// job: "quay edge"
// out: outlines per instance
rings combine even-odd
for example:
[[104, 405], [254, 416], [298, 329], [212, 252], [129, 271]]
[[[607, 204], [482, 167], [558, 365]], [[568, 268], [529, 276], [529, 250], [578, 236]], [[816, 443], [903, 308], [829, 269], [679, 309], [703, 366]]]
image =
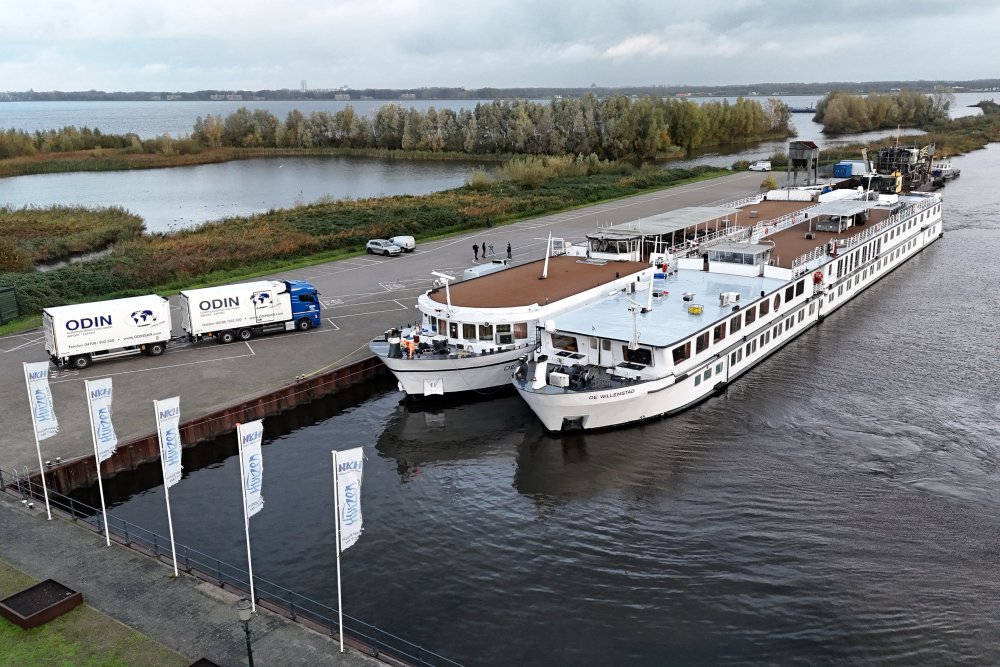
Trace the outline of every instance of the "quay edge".
[[[375, 357], [368, 357], [357, 362], [303, 379], [253, 398], [182, 423], [180, 429], [184, 449], [196, 447], [222, 434], [235, 430], [236, 424], [276, 415], [378, 377], [387, 376], [390, 371]], [[154, 432], [119, 445], [113, 456], [101, 463], [101, 477], [106, 480], [120, 473], [131, 471], [143, 464], [158, 461], [160, 457], [158, 435]], [[45, 470], [45, 478], [49, 488], [66, 496], [76, 489], [89, 487], [97, 483], [97, 473], [93, 454], [54, 465]], [[30, 476], [33, 481], [39, 481], [38, 472]]]

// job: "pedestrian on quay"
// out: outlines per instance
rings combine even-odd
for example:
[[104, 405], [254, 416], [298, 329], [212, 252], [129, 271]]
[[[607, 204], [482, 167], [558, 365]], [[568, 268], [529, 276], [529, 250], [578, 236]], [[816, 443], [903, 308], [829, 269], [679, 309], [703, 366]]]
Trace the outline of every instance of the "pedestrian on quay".
[[508, 260], [512, 259], [512, 247], [510, 243], [511, 242], [508, 242], [507, 247], [507, 258]]
[[474, 258], [474, 262], [478, 261], [479, 245], [476, 243], [473, 244]]
[[487, 247], [485, 242], [483, 242], [482, 245], [481, 249], [481, 253], [484, 259], [486, 258]]
[[495, 256], [495, 252], [494, 245], [491, 241], [488, 246], [489, 256]]

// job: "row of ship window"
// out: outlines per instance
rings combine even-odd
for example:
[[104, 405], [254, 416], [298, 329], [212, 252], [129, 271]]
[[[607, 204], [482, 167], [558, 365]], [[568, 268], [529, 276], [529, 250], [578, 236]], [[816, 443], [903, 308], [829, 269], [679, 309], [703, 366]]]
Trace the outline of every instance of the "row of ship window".
[[[773, 340], [777, 340], [782, 334], [790, 331], [796, 322], [802, 323], [805, 318], [806, 312], [804, 308], [798, 311], [797, 315], [791, 316], [761, 334], [736, 350], [730, 353], [730, 366], [734, 367], [743, 360], [744, 354], [748, 357], [756, 352], [759, 345], [761, 349]], [[699, 386], [702, 382], [710, 379], [713, 374], [713, 367], [710, 366], [694, 377], [694, 386]], [[724, 364], [720, 362], [714, 366], [714, 374], [722, 374]], [[814, 313], [815, 304], [810, 304], [809, 309], [810, 316]]]
[[[762, 348], [771, 342], [772, 336], [775, 340], [784, 332], [788, 332], [796, 320], [800, 324], [804, 319], [807, 311], [803, 308], [794, 316], [768, 330], [738, 349], [730, 353], [730, 366], [733, 367], [743, 361], [744, 353], [748, 357], [757, 351], [758, 345]], [[878, 266], [865, 270], [863, 274], [845, 284], [848, 290], [867, 277], [877, 269], [882, 268], [886, 262], [896, 259], [902, 253], [910, 249], [917, 243], [912, 239], [879, 262]], [[698, 386], [712, 377], [714, 367], [710, 366], [694, 378], [694, 386]], [[892, 231], [886, 238], [891, 239], [903, 230], [909, 230], [918, 220], [913, 220]], [[678, 351], [690, 353], [690, 342], [674, 349], [674, 362], [678, 363]], [[732, 331], [738, 331], [740, 327], [740, 317], [731, 319]], [[754, 314], [749, 309], [745, 313], [747, 325], [754, 321]], [[804, 281], [800, 281], [795, 287], [797, 295], [802, 293]], [[723, 372], [723, 363], [717, 363], [714, 368], [716, 374]], [[766, 301], [761, 305], [761, 315], [768, 313]], [[808, 310], [810, 317], [815, 313], [815, 304], [810, 304]], [[723, 338], [725, 334], [725, 322], [715, 328], [717, 332], [721, 328]], [[780, 304], [780, 295], [775, 296], [775, 311]], [[846, 259], [856, 261], [857, 257], [862, 251], [855, 251], [855, 256]], [[844, 259], [838, 262], [837, 271], [841, 271]], [[838, 296], [842, 295], [845, 285], [841, 285], [838, 290]], [[699, 341], [708, 334], [706, 331], [695, 340]], [[921, 215], [920, 220], [933, 212], [929, 211]], [[873, 243], [863, 249], [866, 255]], [[790, 300], [788, 294], [790, 287], [786, 291], [786, 301]], [[862, 262], [867, 261], [866, 257], [862, 257]], [[716, 336], [716, 342], [722, 338]], [[689, 357], [680, 357], [681, 361]], [[705, 348], [699, 347], [698, 352]]]
[[512, 344], [516, 340], [526, 340], [528, 336], [528, 326], [526, 322], [522, 322], [510, 324], [474, 324], [451, 322], [433, 317], [429, 317], [429, 326], [432, 331], [456, 340], [495, 342], [499, 344]]
[[[736, 334], [744, 325], [749, 325], [756, 321], [758, 316], [763, 317], [769, 314], [773, 308], [776, 313], [782, 304], [782, 294], [775, 294], [773, 299], [767, 299], [754, 306], [749, 307], [726, 322], [716, 325], [711, 332], [707, 330], [694, 337], [695, 349], [695, 354], [701, 353], [709, 348], [711, 344], [717, 343], [725, 338], [727, 334], [727, 324], [730, 334]], [[692, 357], [690, 340], [672, 349], [673, 364], [679, 364]], [[786, 303], [803, 294], [805, 289], [805, 280], [803, 279], [792, 285], [788, 286], [784, 291], [784, 296]]]

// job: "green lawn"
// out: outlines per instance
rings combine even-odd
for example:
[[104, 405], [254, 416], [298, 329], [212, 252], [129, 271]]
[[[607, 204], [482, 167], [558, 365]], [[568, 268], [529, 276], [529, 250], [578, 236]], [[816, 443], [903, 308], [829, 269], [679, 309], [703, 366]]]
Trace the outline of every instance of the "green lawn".
[[[0, 667], [128, 667], [168, 667], [189, 665], [191, 661], [84, 604], [66, 614], [40, 627], [24, 630], [0, 617]], [[21, 591], [37, 582], [0, 559], [0, 599]]]

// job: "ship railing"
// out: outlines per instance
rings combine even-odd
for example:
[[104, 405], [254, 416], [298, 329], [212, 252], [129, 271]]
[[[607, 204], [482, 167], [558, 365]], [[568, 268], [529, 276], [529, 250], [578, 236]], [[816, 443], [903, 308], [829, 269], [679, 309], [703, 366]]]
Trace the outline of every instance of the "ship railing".
[[[169, 565], [173, 564], [171, 544], [168, 538], [108, 513], [105, 527], [101, 510], [50, 489], [47, 491], [52, 512], [102, 535], [107, 531], [113, 541]], [[396, 658], [390, 664], [397, 662], [423, 667], [461, 667], [459, 663], [344, 613], [344, 635], [361, 642], [370, 655]], [[253, 582], [258, 604], [293, 621], [303, 621], [307, 627], [320, 628], [330, 637], [338, 636], [339, 625], [337, 609], [314, 600], [254, 575]], [[176, 543], [177, 568], [206, 582], [243, 593], [249, 593], [249, 575], [246, 570], [181, 544]], [[43, 489], [37, 475], [6, 471], [0, 466], [0, 493], [6, 493], [27, 502], [44, 502]]]
[[[847, 250], [866, 242], [889, 228], [924, 211], [937, 203], [937, 199], [929, 198], [925, 200], [898, 210], [881, 222], [866, 229], [861, 233], [842, 240], [836, 240], [837, 250]], [[824, 244], [807, 253], [795, 259], [792, 264], [793, 269], [801, 265], [805, 265], [816, 258], [829, 253], [825, 252], [828, 247]]]
[[746, 197], [723, 205], [725, 207], [739, 209], [746, 206], [751, 206], [760, 204], [765, 199], [765, 195], [761, 194]]
[[696, 254], [708, 247], [724, 242], [738, 242], [747, 240], [749, 236], [749, 228], [745, 227], [732, 226], [719, 230], [713, 231], [703, 236], [690, 240], [686, 240], [669, 247], [666, 252], [676, 256], [685, 256], [691, 254]]
[[761, 221], [755, 224], [752, 230], [750, 238], [751, 242], [755, 243], [759, 241], [763, 238], [773, 233], [795, 225], [800, 221], [798, 211], [786, 214], [774, 219]]

